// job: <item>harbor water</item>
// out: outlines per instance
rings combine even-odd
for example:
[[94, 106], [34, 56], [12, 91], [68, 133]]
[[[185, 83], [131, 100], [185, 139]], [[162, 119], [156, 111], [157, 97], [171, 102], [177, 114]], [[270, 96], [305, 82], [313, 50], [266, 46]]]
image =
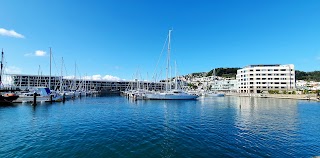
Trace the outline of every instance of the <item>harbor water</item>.
[[33, 106], [28, 103], [9, 106], [0, 106], [0, 158], [23, 157], [146, 157], [162, 157], [166, 158], [175, 157], [194, 157], [198, 158], [227, 157], [309, 157], [320, 156], [320, 103], [311, 101], [304, 101], [285, 99], [238, 97], [226, 97], [200, 98], [196, 100], [183, 101], [143, 100], [133, 101], [127, 98], [119, 96], [106, 96], [102, 97], [86, 97], [61, 103], [44, 103]]

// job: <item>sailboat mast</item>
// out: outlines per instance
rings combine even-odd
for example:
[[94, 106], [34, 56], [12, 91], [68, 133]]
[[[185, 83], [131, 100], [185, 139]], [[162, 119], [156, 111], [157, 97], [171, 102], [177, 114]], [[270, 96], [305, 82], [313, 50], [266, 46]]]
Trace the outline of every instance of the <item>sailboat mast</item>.
[[176, 60], [175, 63], [175, 89], [178, 89], [178, 85], [177, 76], [177, 69]]
[[0, 76], [0, 87], [2, 83], [2, 79], [3, 65], [3, 59], [4, 53], [2, 48], [1, 59], [1, 63]]
[[74, 83], [74, 90], [76, 90], [76, 61], [75, 63], [75, 70]]
[[61, 93], [63, 89], [62, 86], [63, 82], [62, 84], [63, 80], [63, 56], [62, 58], [61, 70], [61, 74], [60, 85], [60, 91]]
[[168, 76], [170, 64], [170, 49], [171, 35], [171, 31], [173, 30], [169, 30], [168, 41], [168, 50], [167, 61], [166, 76], [166, 91], [168, 91], [168, 80], [169, 80]]
[[51, 55], [52, 57], [51, 46], [50, 48], [50, 67], [49, 80], [49, 88], [51, 91]]

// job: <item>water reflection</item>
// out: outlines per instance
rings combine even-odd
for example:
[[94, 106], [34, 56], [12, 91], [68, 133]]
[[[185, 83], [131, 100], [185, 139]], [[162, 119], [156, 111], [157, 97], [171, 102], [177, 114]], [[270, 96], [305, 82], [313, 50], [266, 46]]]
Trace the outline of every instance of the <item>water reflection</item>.
[[320, 148], [318, 142], [320, 138], [319, 130], [320, 122], [318, 115], [320, 108], [319, 103], [305, 102], [296, 100], [263, 98], [235, 97], [200, 98], [199, 100], [186, 101], [144, 100], [133, 101], [122, 97], [113, 96], [111, 97], [93, 97], [67, 101], [66, 103], [40, 104], [33, 108], [30, 104], [9, 108], [0, 108], [0, 133], [2, 133], [0, 140], [0, 157], [11, 157], [15, 155], [19, 157], [31, 157], [39, 153], [53, 157], [81, 157], [80, 153], [86, 153], [84, 157], [310, 157], [317, 154]]
[[[284, 144], [295, 144], [297, 140], [297, 130], [299, 126], [297, 108], [297, 100], [281, 99], [262, 98], [242, 97], [238, 97], [237, 103], [235, 104], [236, 114], [235, 123], [235, 127], [238, 129], [236, 134], [236, 144], [241, 144], [243, 149], [250, 153], [250, 152], [255, 153], [258, 148], [264, 148], [269, 149], [264, 153], [268, 155], [273, 155], [272, 151], [282, 149], [284, 146]], [[291, 149], [286, 149], [283, 156], [288, 156], [294, 153]]]

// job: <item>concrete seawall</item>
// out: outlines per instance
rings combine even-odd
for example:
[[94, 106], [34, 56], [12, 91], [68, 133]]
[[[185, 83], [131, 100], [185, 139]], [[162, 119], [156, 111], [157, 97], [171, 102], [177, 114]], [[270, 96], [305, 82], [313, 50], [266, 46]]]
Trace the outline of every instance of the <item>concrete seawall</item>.
[[286, 99], [290, 99], [305, 100], [309, 100], [320, 101], [317, 96], [316, 94], [262, 94], [246, 93], [227, 93], [224, 95], [228, 96], [232, 96], [247, 97], [251, 97], [268, 98], [273, 98]]

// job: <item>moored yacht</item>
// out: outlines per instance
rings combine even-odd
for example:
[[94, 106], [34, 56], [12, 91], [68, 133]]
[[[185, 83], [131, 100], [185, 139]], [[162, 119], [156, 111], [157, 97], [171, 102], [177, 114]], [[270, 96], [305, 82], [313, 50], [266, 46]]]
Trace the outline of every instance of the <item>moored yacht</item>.
[[[171, 31], [173, 30], [169, 30], [168, 41], [168, 53], [167, 58], [166, 79], [166, 91], [164, 92], [158, 92], [146, 93], [145, 96], [146, 99], [155, 100], [190, 100], [198, 98], [198, 95], [192, 94], [187, 93], [182, 90], [178, 89], [177, 88], [177, 80], [176, 78], [175, 89], [171, 90], [171, 83], [169, 87], [168, 83], [168, 76], [170, 65], [170, 45]], [[177, 77], [177, 74], [176, 75]]]
[[190, 100], [198, 98], [198, 95], [194, 94], [190, 94], [185, 92], [181, 90], [175, 90], [177, 89], [169, 91], [163, 92], [157, 92], [145, 94], [145, 96], [147, 99], [154, 100]]
[[[53, 92], [51, 92], [49, 88], [45, 87], [36, 87], [34, 88], [28, 92], [24, 92], [19, 94], [19, 98], [12, 102], [19, 102], [17, 103], [26, 102], [33, 102], [34, 97], [34, 93], [36, 93], [37, 97], [36, 98], [37, 102], [51, 102], [49, 101], [57, 102], [62, 101], [62, 96], [57, 93]], [[50, 100], [51, 98], [52, 95], [52, 100]]]
[[[5, 92], [3, 95], [0, 91], [0, 103], [10, 103], [18, 98], [20, 96], [17, 96], [13, 93], [9, 93], [2, 90], [2, 92]], [[1, 87], [3, 86], [2, 80], [3, 66], [4, 53], [2, 48], [1, 58], [0, 67], [0, 89], [1, 91]]]
[[0, 95], [0, 103], [11, 103], [16, 100], [19, 96], [18, 96], [13, 93], [6, 93], [2, 95]]
[[204, 96], [209, 97], [222, 97], [226, 95], [224, 93], [214, 92], [208, 92], [204, 94], [206, 95]]

